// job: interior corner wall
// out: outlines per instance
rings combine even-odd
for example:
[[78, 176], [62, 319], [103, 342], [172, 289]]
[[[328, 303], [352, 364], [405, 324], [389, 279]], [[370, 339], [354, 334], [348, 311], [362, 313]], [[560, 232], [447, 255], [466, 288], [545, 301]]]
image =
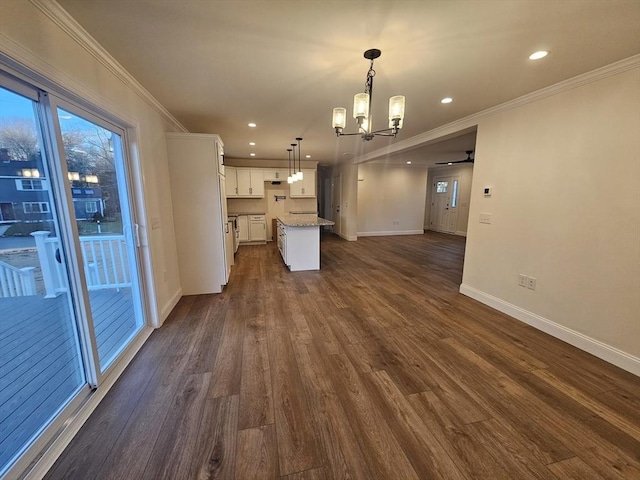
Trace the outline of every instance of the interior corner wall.
[[[466, 247], [462, 292], [513, 315], [639, 375], [640, 373], [640, 70], [636, 67], [491, 116], [480, 121], [478, 128], [469, 225]], [[536, 289], [532, 290], [518, 285], [519, 273], [536, 278]], [[479, 224], [479, 213], [491, 213], [491, 224]], [[493, 194], [485, 199], [482, 190], [484, 186], [493, 186]]]
[[365, 163], [358, 166], [357, 220], [357, 236], [413, 234], [423, 234], [423, 227], [427, 174], [427, 167]]
[[458, 212], [456, 230], [455, 234], [465, 236], [468, 228], [471, 191], [473, 172], [473, 164], [463, 164], [457, 165], [437, 167], [439, 166], [429, 168], [427, 182], [424, 218], [424, 230], [429, 229], [431, 221], [431, 207], [432, 193], [434, 178], [441, 176], [460, 176], [460, 181], [458, 199]]
[[341, 200], [340, 213], [341, 229], [340, 236], [350, 241], [357, 241], [358, 201], [358, 180], [358, 164], [349, 164], [335, 168], [333, 175], [341, 174]]
[[152, 280], [155, 287], [155, 305], [151, 305], [161, 323], [179, 299], [181, 294], [171, 201], [169, 190], [169, 178], [165, 136], [166, 131], [176, 130], [176, 124], [140, 95], [125, 78], [117, 75], [69, 33], [30, 1], [0, 1], [0, 15], [2, 26], [0, 33], [0, 53], [61, 88], [81, 97], [90, 103], [127, 123], [133, 136], [130, 140], [134, 149], [132, 160], [139, 162], [141, 179], [144, 186], [144, 200], [141, 206], [148, 222], [157, 225], [154, 229], [141, 225], [141, 232], [149, 250], [151, 260]]

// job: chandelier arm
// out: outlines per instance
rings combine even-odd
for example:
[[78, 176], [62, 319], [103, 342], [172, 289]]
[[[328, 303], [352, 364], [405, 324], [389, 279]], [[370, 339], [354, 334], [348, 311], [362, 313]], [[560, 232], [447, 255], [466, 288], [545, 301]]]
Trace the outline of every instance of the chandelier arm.
[[383, 129], [372, 132], [370, 132], [370, 133], [378, 135], [385, 135], [386, 131], [390, 133], [386, 133], [386, 135], [396, 135], [397, 131], [396, 129], [390, 128], [386, 128], [388, 129]]
[[344, 133], [340, 132], [336, 134], [338, 135], [336, 136], [354, 136], [359, 135], [357, 136], [362, 136], [363, 134], [359, 132], [351, 133]]

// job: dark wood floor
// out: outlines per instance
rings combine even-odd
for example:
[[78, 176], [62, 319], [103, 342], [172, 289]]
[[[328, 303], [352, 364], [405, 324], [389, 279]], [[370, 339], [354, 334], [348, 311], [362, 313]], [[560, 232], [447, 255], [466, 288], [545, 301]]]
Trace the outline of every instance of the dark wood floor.
[[153, 335], [50, 472], [48, 479], [306, 479], [640, 479], [640, 379], [459, 294], [464, 246], [463, 238], [430, 233], [418, 236], [372, 237], [349, 243], [331, 235], [322, 239], [322, 271], [291, 273], [284, 268], [275, 245], [240, 247], [230, 282], [222, 295], [184, 297], [163, 327]]

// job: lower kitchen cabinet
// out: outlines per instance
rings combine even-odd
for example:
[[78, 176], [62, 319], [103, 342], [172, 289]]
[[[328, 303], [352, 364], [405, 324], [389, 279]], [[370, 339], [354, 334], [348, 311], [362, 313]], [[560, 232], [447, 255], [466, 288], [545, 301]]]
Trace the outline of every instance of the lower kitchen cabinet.
[[251, 242], [260, 241], [266, 241], [267, 237], [266, 232], [266, 219], [264, 215], [250, 215], [249, 218], [249, 238]]
[[239, 215], [237, 219], [239, 234], [238, 238], [239, 242], [249, 242], [249, 227], [248, 216], [244, 215]]
[[239, 215], [237, 218], [239, 233], [239, 242], [243, 243], [266, 242], [267, 237], [266, 230], [266, 215]]

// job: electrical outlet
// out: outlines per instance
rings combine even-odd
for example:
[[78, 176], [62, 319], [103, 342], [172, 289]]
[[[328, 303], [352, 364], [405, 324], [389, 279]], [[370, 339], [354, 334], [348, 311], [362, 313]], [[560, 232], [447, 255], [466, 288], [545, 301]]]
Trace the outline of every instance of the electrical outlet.
[[492, 214], [490, 213], [480, 213], [479, 220], [480, 223], [487, 224], [491, 224], [491, 218]]
[[534, 277], [529, 276], [527, 282], [527, 288], [533, 290], [537, 289], [536, 288], [536, 278]]
[[526, 275], [522, 274], [520, 274], [519, 277], [519, 286], [523, 287], [527, 287], [528, 282], [528, 278]]

